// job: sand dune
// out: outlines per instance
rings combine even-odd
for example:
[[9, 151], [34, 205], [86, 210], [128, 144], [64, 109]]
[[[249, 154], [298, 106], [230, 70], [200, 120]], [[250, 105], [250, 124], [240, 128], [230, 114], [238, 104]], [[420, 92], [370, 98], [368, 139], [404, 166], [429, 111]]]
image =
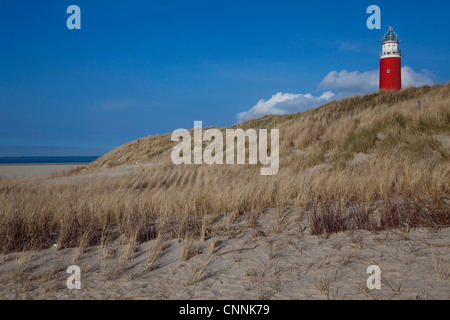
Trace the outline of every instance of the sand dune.
[[[275, 126], [280, 129], [280, 171], [274, 176], [261, 176], [258, 166], [174, 165], [169, 157], [173, 143], [168, 134], [138, 139], [114, 150], [84, 168], [46, 178], [22, 180], [0, 179], [0, 299], [100, 299], [450, 299], [450, 231], [449, 100], [450, 84], [441, 86], [410, 88], [397, 92], [385, 92], [349, 98], [296, 115], [270, 116], [241, 123], [242, 128], [271, 128]], [[74, 168], [67, 165], [0, 166], [9, 173], [47, 175]], [[69, 276], [66, 271], [72, 264], [81, 268], [81, 290], [69, 290], [65, 284]], [[366, 284], [368, 267], [374, 265], [381, 269], [381, 288], [371, 290]], [[421, 101], [423, 108], [416, 110], [417, 100]]]

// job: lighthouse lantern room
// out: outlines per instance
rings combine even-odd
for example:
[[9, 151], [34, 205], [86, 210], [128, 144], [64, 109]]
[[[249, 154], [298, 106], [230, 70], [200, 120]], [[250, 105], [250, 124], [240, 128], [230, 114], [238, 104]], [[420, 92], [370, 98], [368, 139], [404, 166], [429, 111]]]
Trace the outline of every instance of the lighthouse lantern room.
[[379, 90], [401, 90], [401, 52], [399, 46], [399, 40], [397, 35], [394, 31], [390, 26], [382, 41], [382, 51], [380, 54], [380, 67]]

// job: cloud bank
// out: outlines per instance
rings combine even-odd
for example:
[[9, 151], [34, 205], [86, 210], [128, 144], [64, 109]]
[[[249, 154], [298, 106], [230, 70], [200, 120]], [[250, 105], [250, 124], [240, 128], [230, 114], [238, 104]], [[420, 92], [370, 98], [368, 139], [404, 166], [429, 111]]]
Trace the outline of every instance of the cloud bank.
[[420, 72], [415, 72], [411, 67], [405, 66], [401, 69], [402, 75], [402, 87], [404, 88], [411, 87], [409, 86], [417, 87], [425, 85], [431, 85], [436, 83], [437, 81], [436, 76], [430, 71], [425, 69]]
[[[346, 97], [357, 94], [364, 94], [378, 91], [379, 85], [379, 71], [377, 70], [363, 72], [342, 70], [343, 71], [331, 71], [323, 78], [318, 87], [319, 90], [325, 91], [321, 96], [314, 96], [308, 93], [304, 94], [296, 94], [279, 92], [267, 100], [262, 99], [255, 105], [247, 111], [237, 114], [236, 119], [241, 121], [266, 115], [294, 113], [317, 107], [330, 101]], [[415, 72], [411, 67], [405, 66], [401, 69], [402, 75], [402, 87], [404, 88], [412, 86], [416, 87], [426, 85], [430, 85], [436, 83], [435, 77], [431, 71], [423, 70], [419, 72]]]
[[299, 110], [304, 110], [318, 106], [327, 102], [334, 96], [334, 93], [328, 91], [317, 97], [315, 97], [310, 94], [295, 94], [279, 92], [266, 101], [263, 99], [259, 100], [257, 104], [248, 111], [239, 113], [237, 116], [238, 121], [267, 115], [278, 114], [283, 114], [296, 112]]
[[319, 84], [319, 89], [332, 90], [338, 92], [340, 96], [346, 96], [356, 94], [360, 94], [372, 92], [378, 90], [379, 84], [379, 73], [377, 70], [373, 71], [369, 71], [361, 73], [358, 71], [349, 72], [345, 70], [339, 71], [332, 71], [327, 74]]
[[[379, 71], [377, 70], [369, 71], [361, 73], [358, 71], [349, 72], [345, 70], [339, 71], [341, 72], [332, 71], [320, 82], [319, 89], [326, 90], [331, 90], [337, 92], [340, 97], [358, 94], [364, 94], [378, 91], [379, 85]], [[402, 78], [402, 87], [405, 88], [412, 86], [417, 87], [425, 85], [429, 85], [435, 83], [435, 77], [431, 71], [423, 70], [420, 72], [415, 72], [410, 66], [405, 66], [401, 68]]]

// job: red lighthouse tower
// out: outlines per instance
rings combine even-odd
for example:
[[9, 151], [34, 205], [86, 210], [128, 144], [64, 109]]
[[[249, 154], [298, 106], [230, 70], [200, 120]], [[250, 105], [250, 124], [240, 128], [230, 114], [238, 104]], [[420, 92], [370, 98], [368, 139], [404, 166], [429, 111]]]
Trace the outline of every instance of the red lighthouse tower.
[[384, 36], [382, 43], [382, 51], [380, 54], [380, 66], [379, 89], [382, 90], [401, 90], [401, 52], [399, 48], [399, 40], [397, 35], [391, 26], [389, 29]]

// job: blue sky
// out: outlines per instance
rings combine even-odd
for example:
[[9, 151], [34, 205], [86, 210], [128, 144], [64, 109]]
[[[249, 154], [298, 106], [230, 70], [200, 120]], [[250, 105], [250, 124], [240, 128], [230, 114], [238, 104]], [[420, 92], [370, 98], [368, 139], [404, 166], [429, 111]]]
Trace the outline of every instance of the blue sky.
[[[215, 125], [222, 126], [265, 113], [280, 113], [301, 111], [327, 101], [356, 93], [363, 93], [376, 90], [381, 38], [388, 24], [393, 26], [401, 39], [402, 63], [408, 84], [445, 83], [450, 80], [449, 1], [333, 1], [201, 1], [101, 1], [97, 0], [43, 1], [3, 0], [0, 5], [0, 147], [69, 147], [75, 150], [106, 150], [119, 146], [128, 141], [152, 134], [170, 132], [177, 128], [192, 128], [194, 120], [202, 120], [204, 126]], [[81, 30], [67, 30], [67, 7], [73, 3], [81, 8]], [[381, 8], [381, 30], [368, 30], [366, 8], [373, 3]], [[334, 94], [323, 96], [327, 92]]]

